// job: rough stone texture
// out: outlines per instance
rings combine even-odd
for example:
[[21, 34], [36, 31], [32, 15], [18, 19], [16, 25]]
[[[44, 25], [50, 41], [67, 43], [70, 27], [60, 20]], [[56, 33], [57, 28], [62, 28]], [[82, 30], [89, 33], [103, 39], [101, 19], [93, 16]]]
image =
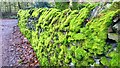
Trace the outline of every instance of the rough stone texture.
[[117, 30], [118, 31], [120, 31], [120, 27], [119, 29], [120, 25], [120, 21], [114, 25], [113, 28]]
[[108, 38], [113, 40], [118, 41], [118, 34], [114, 33], [108, 33]]

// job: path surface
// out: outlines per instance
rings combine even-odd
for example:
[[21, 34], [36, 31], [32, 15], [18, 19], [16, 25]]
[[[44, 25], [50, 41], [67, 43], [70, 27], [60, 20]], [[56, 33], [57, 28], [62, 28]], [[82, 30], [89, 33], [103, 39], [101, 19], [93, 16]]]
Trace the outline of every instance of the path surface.
[[[1, 22], [0, 27], [1, 27], [0, 30], [1, 30], [0, 33], [1, 39], [0, 40], [1, 44], [2, 48], [1, 46], [2, 50], [1, 48], [2, 52], [2, 56], [1, 54], [0, 57], [2, 57], [2, 66], [9, 66], [14, 63], [17, 63], [15, 62], [10, 62], [14, 57], [10, 52], [10, 47], [12, 44], [12, 42], [10, 42], [12, 37], [13, 26], [16, 26], [17, 24], [17, 20], [11, 19], [12, 20], [6, 19], [2, 20], [0, 20], [1, 21], [0, 24]], [[14, 61], [15, 61], [15, 60], [14, 59]], [[11, 63], [11, 64], [10, 65], [10, 63]]]
[[33, 50], [28, 41], [20, 32], [18, 27], [17, 26], [17, 22], [19, 22], [15, 19], [0, 19], [0, 66], [38, 66], [39, 64], [34, 51]]

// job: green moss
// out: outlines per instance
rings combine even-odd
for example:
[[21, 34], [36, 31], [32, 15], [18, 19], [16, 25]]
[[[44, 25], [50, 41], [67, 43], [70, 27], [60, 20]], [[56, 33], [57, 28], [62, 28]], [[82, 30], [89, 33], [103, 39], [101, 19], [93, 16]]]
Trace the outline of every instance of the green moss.
[[[81, 8], [81, 10], [74, 10], [66, 9], [62, 11], [61, 11], [58, 9], [53, 8], [47, 9], [48, 8], [33, 9], [35, 10], [32, 14], [33, 17], [38, 17], [39, 13], [40, 15], [38, 21], [35, 26], [35, 31], [31, 30], [29, 30], [26, 26], [27, 21], [28, 23], [28, 18], [30, 17], [30, 13], [29, 15], [30, 10], [20, 10], [18, 13], [19, 18], [19, 22], [18, 24], [22, 33], [28, 38], [31, 43], [34, 50], [35, 51], [41, 66], [69, 66], [69, 63], [72, 63], [77, 66], [86, 66], [95, 65], [97, 66], [102, 65], [109, 66], [109, 65], [113, 66], [117, 66], [118, 64], [119, 63], [115, 62], [118, 58], [119, 55], [117, 51], [113, 51], [109, 53], [108, 52], [110, 48], [111, 50], [111, 46], [112, 45], [108, 46], [105, 40], [107, 39], [107, 30], [110, 25], [112, 22], [113, 17], [118, 14], [119, 14], [120, 10], [112, 11], [101, 12], [97, 17], [90, 19], [87, 23], [85, 27], [83, 27], [83, 24], [84, 22], [90, 15], [91, 10], [95, 7], [94, 5], [90, 5], [90, 6]], [[100, 59], [101, 64], [96, 64], [94, 60], [95, 57]], [[109, 61], [107, 61], [107, 60], [106, 56], [113, 58]], [[116, 49], [120, 49], [118, 45], [118, 48]]]

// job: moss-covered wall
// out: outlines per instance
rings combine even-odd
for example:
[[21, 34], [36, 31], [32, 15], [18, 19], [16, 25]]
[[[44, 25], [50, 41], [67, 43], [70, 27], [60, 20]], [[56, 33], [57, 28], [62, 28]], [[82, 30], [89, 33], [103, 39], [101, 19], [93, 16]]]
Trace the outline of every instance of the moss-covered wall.
[[[82, 9], [78, 10], [74, 10], [66, 9], [62, 11], [58, 9], [52, 8], [49, 9], [45, 8], [36, 9], [24, 10], [20, 10], [18, 13], [19, 21], [18, 25], [20, 29], [20, 30], [27, 38], [30, 42], [33, 48], [36, 53], [41, 66], [67, 66], [71, 64], [73, 64], [76, 66], [89, 66], [93, 65], [98, 66], [102, 65], [109, 66], [118, 66], [120, 63], [120, 59], [119, 57], [120, 55], [118, 51], [119, 46], [116, 50], [110, 50], [112, 49], [112, 45], [108, 45], [106, 42], [107, 36], [107, 30], [111, 23], [114, 16], [120, 13], [120, 10], [111, 11], [113, 10], [106, 11], [108, 10], [102, 12], [96, 17], [89, 20], [88, 19], [88, 18], [90, 15], [91, 10], [95, 7], [93, 6], [90, 7], [83, 7]], [[99, 63], [95, 62], [98, 61], [95, 59], [99, 59]]]

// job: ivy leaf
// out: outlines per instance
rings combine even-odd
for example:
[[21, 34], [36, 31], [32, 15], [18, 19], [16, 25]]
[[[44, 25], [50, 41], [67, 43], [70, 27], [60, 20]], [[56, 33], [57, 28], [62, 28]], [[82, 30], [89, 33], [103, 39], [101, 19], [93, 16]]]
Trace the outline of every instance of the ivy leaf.
[[104, 65], [107, 66], [105, 65], [109, 66], [109, 63], [106, 57], [102, 57], [100, 62]]
[[58, 34], [59, 38], [59, 42], [63, 42], [66, 38], [66, 36], [59, 32]]
[[65, 59], [65, 63], [69, 63], [69, 61], [66, 57]]
[[54, 56], [52, 57], [50, 57], [51, 62], [50, 60], [50, 62], [56, 64], [56, 59], [58, 59]]
[[48, 37], [45, 41], [45, 42], [46, 47], [49, 43], [51, 39], [51, 37]]
[[81, 50], [80, 49], [76, 49], [75, 52], [75, 56], [77, 59], [81, 59], [82, 58], [81, 54]]
[[72, 58], [73, 65], [74, 64], [78, 63], [76, 62], [78, 61], [74, 58]]
[[82, 50], [84, 49], [78, 48], [75, 50], [75, 57], [78, 59], [80, 59], [86, 55], [86, 51]]
[[117, 56], [113, 57], [110, 61], [110, 65], [113, 66], [119, 66], [119, 62], [120, 63], [118, 59], [119, 56]]
[[106, 55], [110, 57], [113, 57], [118, 54], [114, 51], [111, 52]]
[[48, 66], [48, 62], [47, 57], [46, 59], [45, 57], [41, 59], [41, 65]]
[[75, 51], [76, 50], [76, 46], [71, 46], [70, 50], [73, 51]]

